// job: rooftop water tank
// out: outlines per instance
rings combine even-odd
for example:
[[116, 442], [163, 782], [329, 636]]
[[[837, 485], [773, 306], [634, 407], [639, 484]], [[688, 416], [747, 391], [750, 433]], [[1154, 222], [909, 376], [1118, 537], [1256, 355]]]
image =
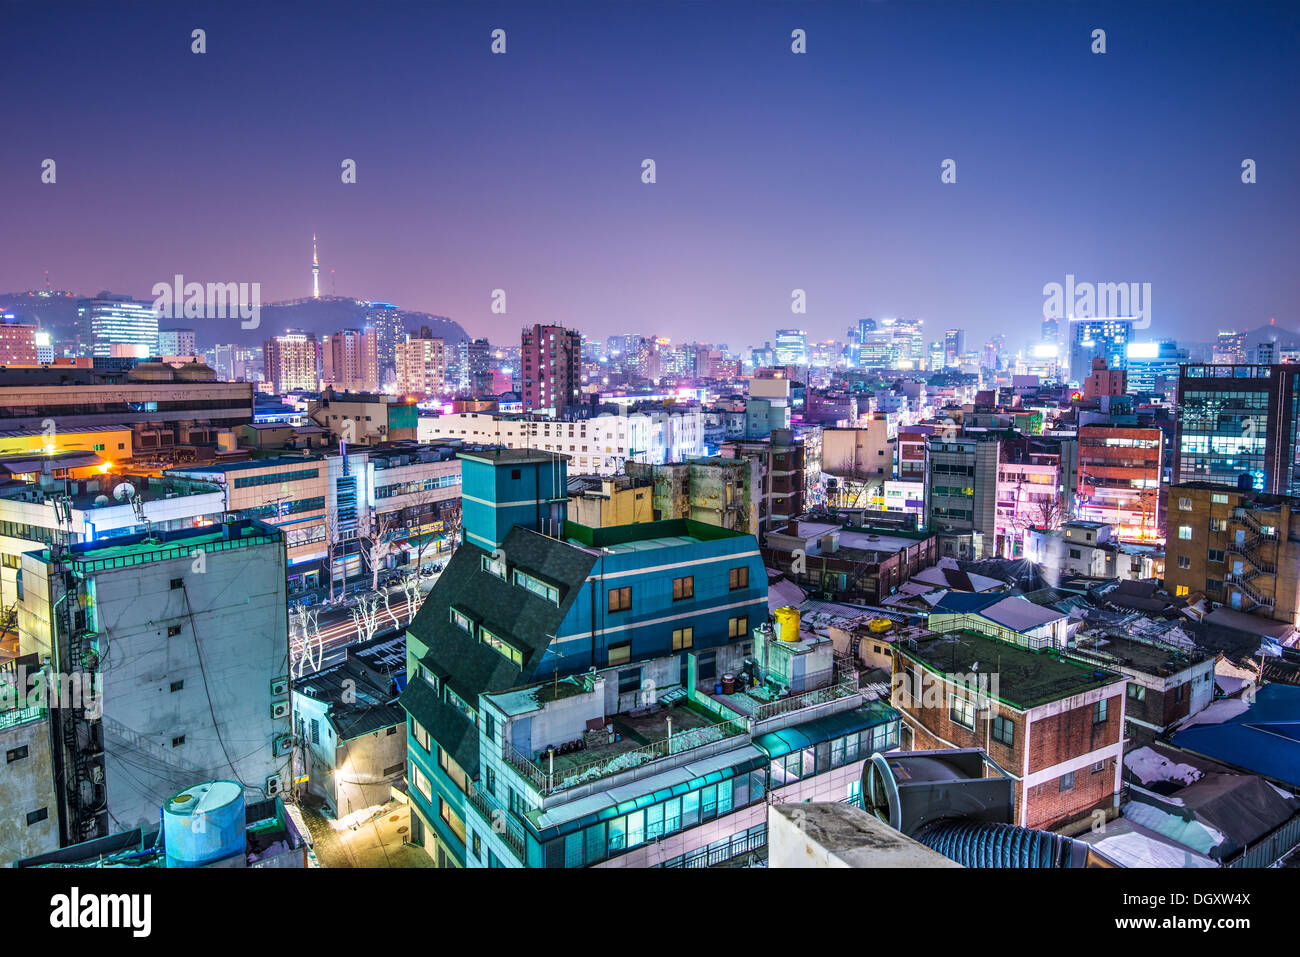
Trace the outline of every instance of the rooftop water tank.
[[800, 640], [800, 613], [795, 607], [781, 607], [774, 612], [777, 626], [777, 636], [781, 641], [790, 642], [796, 642]]
[[162, 810], [162, 822], [168, 867], [202, 867], [246, 852], [245, 805], [242, 785], [234, 781], [217, 780], [199, 784], [178, 792], [165, 803]]

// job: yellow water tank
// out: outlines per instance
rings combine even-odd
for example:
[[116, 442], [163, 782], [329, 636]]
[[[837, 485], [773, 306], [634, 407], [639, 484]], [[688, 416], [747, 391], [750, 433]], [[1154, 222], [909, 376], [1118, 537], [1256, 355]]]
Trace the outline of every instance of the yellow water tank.
[[776, 609], [775, 614], [777, 626], [777, 635], [780, 640], [788, 642], [798, 642], [800, 632], [800, 613], [795, 607], [783, 607]]
[[890, 619], [884, 618], [874, 618], [867, 624], [870, 631], [876, 634], [882, 634], [892, 629], [893, 623]]

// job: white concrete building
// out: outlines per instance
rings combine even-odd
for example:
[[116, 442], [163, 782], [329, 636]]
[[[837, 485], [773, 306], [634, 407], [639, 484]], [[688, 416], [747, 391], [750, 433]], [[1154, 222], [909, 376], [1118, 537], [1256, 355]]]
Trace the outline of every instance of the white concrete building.
[[1074, 576], [1127, 580], [1163, 579], [1164, 573], [1164, 550], [1157, 546], [1123, 543], [1114, 538], [1114, 527], [1107, 523], [1077, 520], [1064, 523], [1061, 528], [1053, 530], [1030, 528], [1024, 531], [1024, 558], [1041, 566], [1046, 579], [1053, 585], [1063, 577]]
[[457, 438], [471, 444], [498, 444], [510, 449], [523, 448], [550, 451], [570, 456], [569, 469], [573, 473], [611, 475], [621, 471], [623, 462], [629, 459], [641, 463], [659, 465], [704, 455], [704, 415], [698, 408], [684, 411], [635, 412], [625, 415], [605, 414], [579, 421], [561, 421], [504, 416], [487, 413], [454, 413], [419, 418], [418, 440], [424, 442]]
[[219, 486], [206, 482], [177, 478], [108, 476], [43, 485], [35, 484], [0, 491], [0, 604], [7, 608], [17, 600], [16, 584], [20, 554], [50, 545], [58, 537], [71, 544], [104, 541], [120, 535], [140, 534], [146, 531], [134, 504], [124, 495], [120, 499], [113, 493], [124, 485], [130, 485], [130, 495], [138, 501], [147, 526], [156, 531], [178, 531], [219, 522], [225, 513], [225, 495]]

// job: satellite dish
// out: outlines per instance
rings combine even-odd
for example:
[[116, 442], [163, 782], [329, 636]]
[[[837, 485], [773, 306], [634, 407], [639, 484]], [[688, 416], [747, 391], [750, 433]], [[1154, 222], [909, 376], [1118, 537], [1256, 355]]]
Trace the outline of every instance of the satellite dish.
[[100, 507], [109, 503], [110, 499], [105, 495], [100, 494], [94, 499], [94, 507]]
[[136, 494], [136, 488], [129, 482], [122, 482], [115, 487], [113, 491], [114, 498], [119, 501], [125, 501], [134, 498]]

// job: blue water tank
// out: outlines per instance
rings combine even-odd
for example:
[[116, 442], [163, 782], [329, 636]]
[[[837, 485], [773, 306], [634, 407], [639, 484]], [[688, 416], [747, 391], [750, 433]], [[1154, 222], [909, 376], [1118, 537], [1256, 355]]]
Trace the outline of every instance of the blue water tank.
[[162, 823], [168, 867], [201, 867], [246, 853], [244, 787], [237, 782], [217, 780], [199, 784], [178, 792], [165, 803], [162, 809]]

